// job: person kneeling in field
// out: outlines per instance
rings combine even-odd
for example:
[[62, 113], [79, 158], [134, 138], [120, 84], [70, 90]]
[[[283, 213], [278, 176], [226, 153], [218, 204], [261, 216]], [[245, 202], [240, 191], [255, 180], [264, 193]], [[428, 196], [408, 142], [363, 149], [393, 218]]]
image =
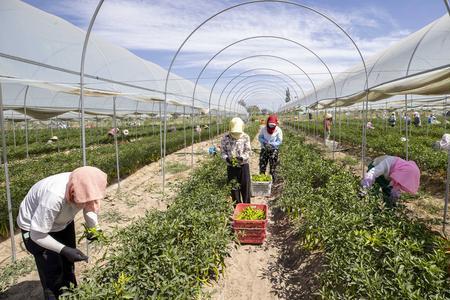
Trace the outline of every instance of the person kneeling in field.
[[369, 164], [368, 170], [361, 182], [361, 185], [363, 189], [363, 195], [376, 182], [382, 189], [384, 200], [388, 207], [394, 207], [402, 191], [411, 194], [416, 194], [419, 188], [420, 182], [420, 170], [414, 161], [406, 161], [398, 157], [385, 155], [375, 158], [374, 161]]
[[251, 145], [249, 136], [243, 131], [244, 123], [240, 118], [233, 118], [230, 122], [230, 133], [225, 134], [221, 142], [221, 157], [227, 162], [227, 170], [228, 182], [237, 181], [237, 185], [232, 188], [231, 195], [235, 205], [241, 201], [241, 195], [242, 197], [242, 203], [250, 203], [250, 186], [251, 182], [250, 177], [250, 171], [248, 162], [251, 154]]
[[[77, 284], [74, 269], [74, 262], [81, 261], [87, 261], [88, 257], [76, 248], [76, 241], [74, 219], [77, 213], [82, 209], [87, 227], [92, 228], [97, 227], [98, 223], [97, 216], [101, 201], [106, 195], [107, 175], [98, 168], [86, 166], [78, 168], [71, 172], [57, 174], [40, 180], [30, 189], [20, 206], [17, 223], [22, 232], [22, 237], [26, 248], [34, 257], [42, 286], [44, 290], [44, 299], [57, 299], [62, 293], [62, 288]], [[92, 240], [96, 238], [88, 235], [88, 239]]]

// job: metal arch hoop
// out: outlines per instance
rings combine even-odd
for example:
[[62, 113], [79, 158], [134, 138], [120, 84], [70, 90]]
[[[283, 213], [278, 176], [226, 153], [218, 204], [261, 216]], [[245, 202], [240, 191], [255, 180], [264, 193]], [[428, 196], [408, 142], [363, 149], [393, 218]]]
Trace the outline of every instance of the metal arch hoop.
[[[251, 86], [240, 94], [238, 98], [239, 100], [247, 98], [252, 92], [257, 91], [263, 91], [276, 93], [282, 98], [283, 98], [283, 94], [282, 91], [274, 89], [274, 87], [269, 87], [254, 85], [256, 86]], [[233, 101], [229, 103], [230, 107], [234, 104], [238, 103], [240, 101]]]
[[[210, 98], [211, 98], [216, 84], [226, 71], [227, 71], [232, 67], [237, 64], [248, 59], [263, 57], [266, 57], [278, 59], [286, 62], [292, 65], [301, 71], [309, 80], [316, 94], [316, 88], [314, 83], [310, 76], [299, 66], [290, 60], [282, 57], [281, 56], [260, 54], [262, 55], [256, 55], [248, 56], [236, 61], [227, 67], [218, 77], [214, 83], [212, 88], [211, 89], [210, 94]], [[224, 105], [226, 106], [226, 102]], [[208, 100], [211, 101], [211, 99]]]
[[[209, 104], [211, 101], [212, 95], [215, 87], [218, 82], [225, 72], [235, 65], [241, 62], [252, 58], [265, 57], [273, 58], [281, 60], [286, 62], [292, 65], [305, 74], [305, 75], [309, 80], [310, 81], [313, 88], [316, 96], [317, 96], [317, 93], [315, 85], [313, 81], [307, 72], [306, 72], [299, 66], [290, 60], [282, 57], [280, 56], [259, 54], [261, 55], [254, 55], [245, 57], [234, 62], [222, 71], [222, 72], [216, 79], [211, 89], [209, 97]], [[191, 154], [191, 167], [193, 167], [193, 153], [194, 141], [192, 141]], [[192, 138], [193, 140], [194, 136], [192, 133]], [[225, 102], [224, 107], [226, 107], [226, 103]]]
[[258, 81], [256, 81], [248, 83], [242, 86], [240, 90], [234, 94], [229, 103], [231, 104], [232, 103], [236, 101], [239, 101], [239, 99], [242, 95], [244, 93], [250, 88], [253, 87], [263, 85], [270, 87], [276, 88], [276, 90], [280, 92], [282, 94], [284, 93], [284, 89], [281, 89], [279, 86], [272, 82], [269, 82], [262, 80]]
[[[171, 61], [166, 75], [164, 93], [164, 114], [166, 117], [167, 111], [167, 91], [170, 74], [176, 59], [184, 46], [191, 37], [196, 32], [205, 24], [214, 18], [230, 10], [246, 5], [264, 3], [277, 3], [291, 5], [308, 10], [324, 18], [329, 21], [341, 30], [353, 44], [361, 59], [365, 72], [366, 81], [364, 86], [364, 90], [366, 93], [366, 100], [365, 121], [363, 127], [362, 152], [362, 171], [364, 174], [364, 165], [366, 142], [366, 127], [368, 99], [368, 74], [366, 64], [363, 56], [359, 48], [356, 43], [348, 33], [336, 22], [325, 14], [308, 6], [293, 2], [280, 0], [259, 0], [255, 1], [250, 1], [234, 5], [226, 8], [216, 13], [205, 20], [194, 29], [185, 39], [178, 48]], [[164, 146], [162, 158], [163, 190], [163, 194], [165, 187], [165, 163], [166, 145], [167, 135], [166, 131], [167, 127], [167, 121], [165, 116], [164, 121]]]
[[[253, 97], [255, 95], [262, 94], [266, 94], [267, 92], [263, 90], [265, 89], [259, 89], [261, 90], [256, 90], [248, 93], [248, 94], [243, 96], [242, 98], [244, 101], [248, 99], [249, 97]], [[235, 107], [238, 103], [238, 101], [234, 102]], [[284, 98], [283, 97], [282, 93], [280, 96], [280, 99]], [[230, 107], [232, 106], [233, 102], [230, 102]], [[265, 90], [274, 92], [273, 91], [269, 89], [267, 89]]]
[[[250, 96], [256, 92], [260, 93], [264, 93], [271, 92], [280, 96], [281, 98], [283, 95], [280, 91], [273, 89], [271, 89], [270, 87], [256, 86], [255, 86], [250, 89], [241, 95], [239, 98], [245, 100]], [[240, 101], [235, 101], [237, 102], [230, 102], [230, 107], [234, 104], [235, 104]]]
[[[245, 95], [242, 98], [244, 101], [251, 97], [255, 95], [262, 94], [267, 94], [267, 92], [275, 92], [275, 91], [268, 88], [264, 89], [263, 87], [259, 87], [252, 91], [250, 91]], [[230, 111], [233, 103], [236, 107], [236, 105], [239, 104], [237, 100], [236, 102], [230, 102], [229, 107]], [[281, 94], [278, 95], [282, 98], [284, 96]]]
[[[335, 94], [335, 99], [337, 98], [337, 94], [335, 81], [331, 71], [326, 63], [322, 59], [322, 58], [309, 48], [300, 43], [288, 38], [272, 35], [261, 35], [259, 36], [254, 36], [241, 39], [230, 44], [226, 46], [214, 54], [210, 59], [204, 66], [197, 77], [194, 87], [193, 91], [192, 102], [193, 107], [194, 105], [196, 88], [201, 76], [210, 62], [216, 58], [220, 54], [224, 51], [232, 46], [245, 41], [256, 39], [276, 39], [290, 42], [296, 45], [301, 47], [306, 50], [312, 54], [324, 65], [331, 77], [333, 83]], [[210, 98], [208, 104], [209, 108], [209, 112], [210, 124], [211, 122], [211, 100]], [[209, 137], [211, 140], [211, 135], [210, 126], [209, 127]], [[220, 105], [220, 97], [219, 101], [218, 105]], [[317, 99], [317, 93], [316, 96]]]
[[235, 94], [229, 103], [234, 103], [235, 101], [239, 101], [243, 94], [249, 91], [249, 89], [257, 87], [267, 87], [272, 88], [278, 92], [282, 95], [284, 91], [274, 84], [268, 84], [267, 82], [263, 81], [256, 81], [247, 84], [243, 86], [243, 90], [241, 90]]
[[[283, 78], [277, 75], [271, 74], [257, 74], [250, 76], [246, 77], [234, 85], [230, 90], [227, 95], [225, 99], [228, 99], [231, 94], [242, 82], [255, 77], [260, 77], [267, 76], [274, 77], [277, 79], [279, 79], [285, 83], [289, 88], [293, 88], [294, 87]], [[246, 85], [249, 82], [245, 82], [240, 88], [235, 91], [235, 95], [240, 91], [242, 87]], [[298, 95], [295, 89], [294, 90], [294, 91], [298, 99]], [[262, 77], [261, 79], [258, 79], [258, 81], [263, 81]], [[271, 82], [275, 82], [273, 81], [268, 81]]]
[[[218, 106], [220, 107], [221, 99], [223, 94], [229, 85], [237, 78], [238, 78], [244, 74], [254, 71], [263, 70], [271, 71], [277, 73], [284, 75], [295, 83], [299, 88], [302, 92], [304, 96], [305, 94], [305, 93], [301, 86], [302, 85], [299, 85], [297, 81], [287, 74], [281, 71], [275, 69], [269, 68], [255, 68], [253, 69], [247, 70], [243, 72], [242, 72], [231, 79], [225, 86], [222, 90], [221, 94], [220, 94], [218, 102]], [[219, 135], [219, 131], [218, 129], [218, 133]], [[219, 127], [216, 128], [219, 129]]]

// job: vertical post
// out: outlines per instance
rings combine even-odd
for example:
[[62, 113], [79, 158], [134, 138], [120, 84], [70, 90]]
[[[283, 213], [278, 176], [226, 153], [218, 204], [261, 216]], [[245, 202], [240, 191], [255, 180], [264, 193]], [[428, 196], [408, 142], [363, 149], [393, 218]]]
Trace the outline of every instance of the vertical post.
[[185, 123], [186, 113], [186, 108], [187, 107], [183, 106], [183, 126], [184, 142], [184, 155], [186, 160], [186, 158], [187, 152], [186, 154], [187, 142], [186, 127]]
[[14, 111], [12, 111], [12, 119], [13, 135], [13, 142], [14, 148], [15, 150], [17, 145], [16, 142], [16, 131], [15, 126]]
[[406, 160], [408, 160], [409, 156], [409, 144], [408, 127], [408, 110], [407, 95], [405, 95], [405, 117], [406, 115], [405, 122], [405, 135], [406, 141], [405, 146]]
[[[160, 146], [160, 154], [161, 160], [160, 158], [161, 176], [163, 173], [163, 163], [164, 165], [163, 158], [163, 145], [162, 126], [162, 121], [163, 123], [162, 117], [163, 119], [162, 115], [161, 102], [159, 102], [159, 111], [160, 121], [159, 128]], [[163, 194], [164, 192], [164, 182], [163, 183]], [[163, 182], [164, 180], [164, 178], [163, 177]]]
[[29, 158], [29, 142], [28, 121], [27, 108], [26, 103], [29, 86], [27, 86], [25, 91], [24, 100], [24, 106], [25, 124], [25, 135], [26, 153], [26, 158]]
[[7, 154], [7, 148], [5, 134], [4, 122], [3, 103], [3, 99], [2, 86], [0, 83], [0, 123], [2, 139], [2, 147], [3, 161], [5, 177], [5, 182], [7, 202], [8, 215], [9, 225], [9, 230], [11, 243], [12, 257], [12, 261], [15, 262], [16, 260], [16, 251], [14, 231], [14, 225], [12, 211], [12, 204], [10, 188], [10, 182], [8, 165]]
[[99, 0], [99, 2], [90, 21], [86, 34], [83, 46], [81, 59], [80, 74], [80, 100], [81, 120], [80, 124], [81, 130], [82, 150], [82, 154], [83, 166], [86, 166], [87, 162], [86, 161], [86, 147], [85, 134], [84, 103], [84, 73], [86, 54], [91, 31], [99, 11], [104, 1], [105, 0]]
[[447, 222], [448, 202], [449, 198], [449, 189], [450, 171], [450, 150], [448, 150], [447, 170], [446, 188], [445, 199], [444, 207], [443, 222], [443, 234], [445, 235], [446, 226]]
[[118, 132], [116, 131], [117, 127], [116, 112], [116, 96], [114, 96], [113, 99], [113, 126], [115, 134], [114, 135], [115, 152], [116, 160], [116, 169], [118, 184], [117, 192], [121, 191], [120, 190], [120, 175], [119, 156], [119, 151], [117, 137]]
[[339, 108], [339, 144], [341, 144], [341, 127], [342, 115], [341, 108]]

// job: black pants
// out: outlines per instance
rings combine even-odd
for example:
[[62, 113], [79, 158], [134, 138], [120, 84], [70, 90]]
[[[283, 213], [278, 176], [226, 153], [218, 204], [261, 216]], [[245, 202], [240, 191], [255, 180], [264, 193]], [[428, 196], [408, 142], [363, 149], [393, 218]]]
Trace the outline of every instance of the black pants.
[[[380, 187], [383, 195], [383, 199], [387, 206], [392, 208], [392, 207], [396, 206], [396, 202], [391, 198], [392, 186], [390, 186], [390, 181], [386, 180], [384, 176], [380, 176], [376, 178], [375, 183], [377, 185]], [[368, 167], [368, 171], [372, 169], [374, 167], [373, 162], [371, 162]]]
[[[26, 249], [34, 256], [41, 283], [44, 290], [45, 299], [57, 299], [62, 294], [61, 287], [69, 287], [71, 283], [76, 286], [76, 280], [74, 270], [74, 264], [61, 255], [53, 251], [45, 249], [37, 244], [29, 237], [29, 232], [22, 230], [22, 236]], [[71, 222], [63, 231], [49, 233], [54, 239], [66, 246], [74, 248], [76, 247], [76, 240], [74, 222]]]
[[[239, 203], [250, 203], [250, 171], [248, 163], [238, 167], [227, 166], [227, 170], [228, 182], [235, 180], [237, 184], [232, 188], [231, 193], [232, 198], [234, 202], [234, 204]], [[242, 201], [240, 200], [242, 195]]]
[[259, 166], [260, 170], [260, 174], [265, 174], [267, 168], [267, 164], [271, 165], [270, 166], [270, 173], [272, 176], [273, 180], [275, 180], [276, 172], [276, 168], [278, 164], [278, 149], [270, 149], [262, 148], [260, 153]]

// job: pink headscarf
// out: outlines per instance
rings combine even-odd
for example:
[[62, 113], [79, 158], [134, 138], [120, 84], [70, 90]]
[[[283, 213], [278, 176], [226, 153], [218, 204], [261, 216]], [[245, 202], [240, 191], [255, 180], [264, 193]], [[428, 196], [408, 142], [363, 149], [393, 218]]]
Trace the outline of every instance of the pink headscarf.
[[92, 211], [98, 213], [100, 206], [100, 201], [106, 196], [107, 174], [95, 167], [85, 166], [76, 169], [70, 174], [68, 184], [67, 182], [65, 198], [70, 202], [77, 204], [84, 204], [83, 208], [87, 211]]
[[420, 171], [417, 165], [414, 161], [406, 161], [398, 157], [391, 167], [389, 175], [392, 181], [393, 187], [396, 187], [402, 190], [411, 194], [416, 194], [419, 188], [420, 182]]

